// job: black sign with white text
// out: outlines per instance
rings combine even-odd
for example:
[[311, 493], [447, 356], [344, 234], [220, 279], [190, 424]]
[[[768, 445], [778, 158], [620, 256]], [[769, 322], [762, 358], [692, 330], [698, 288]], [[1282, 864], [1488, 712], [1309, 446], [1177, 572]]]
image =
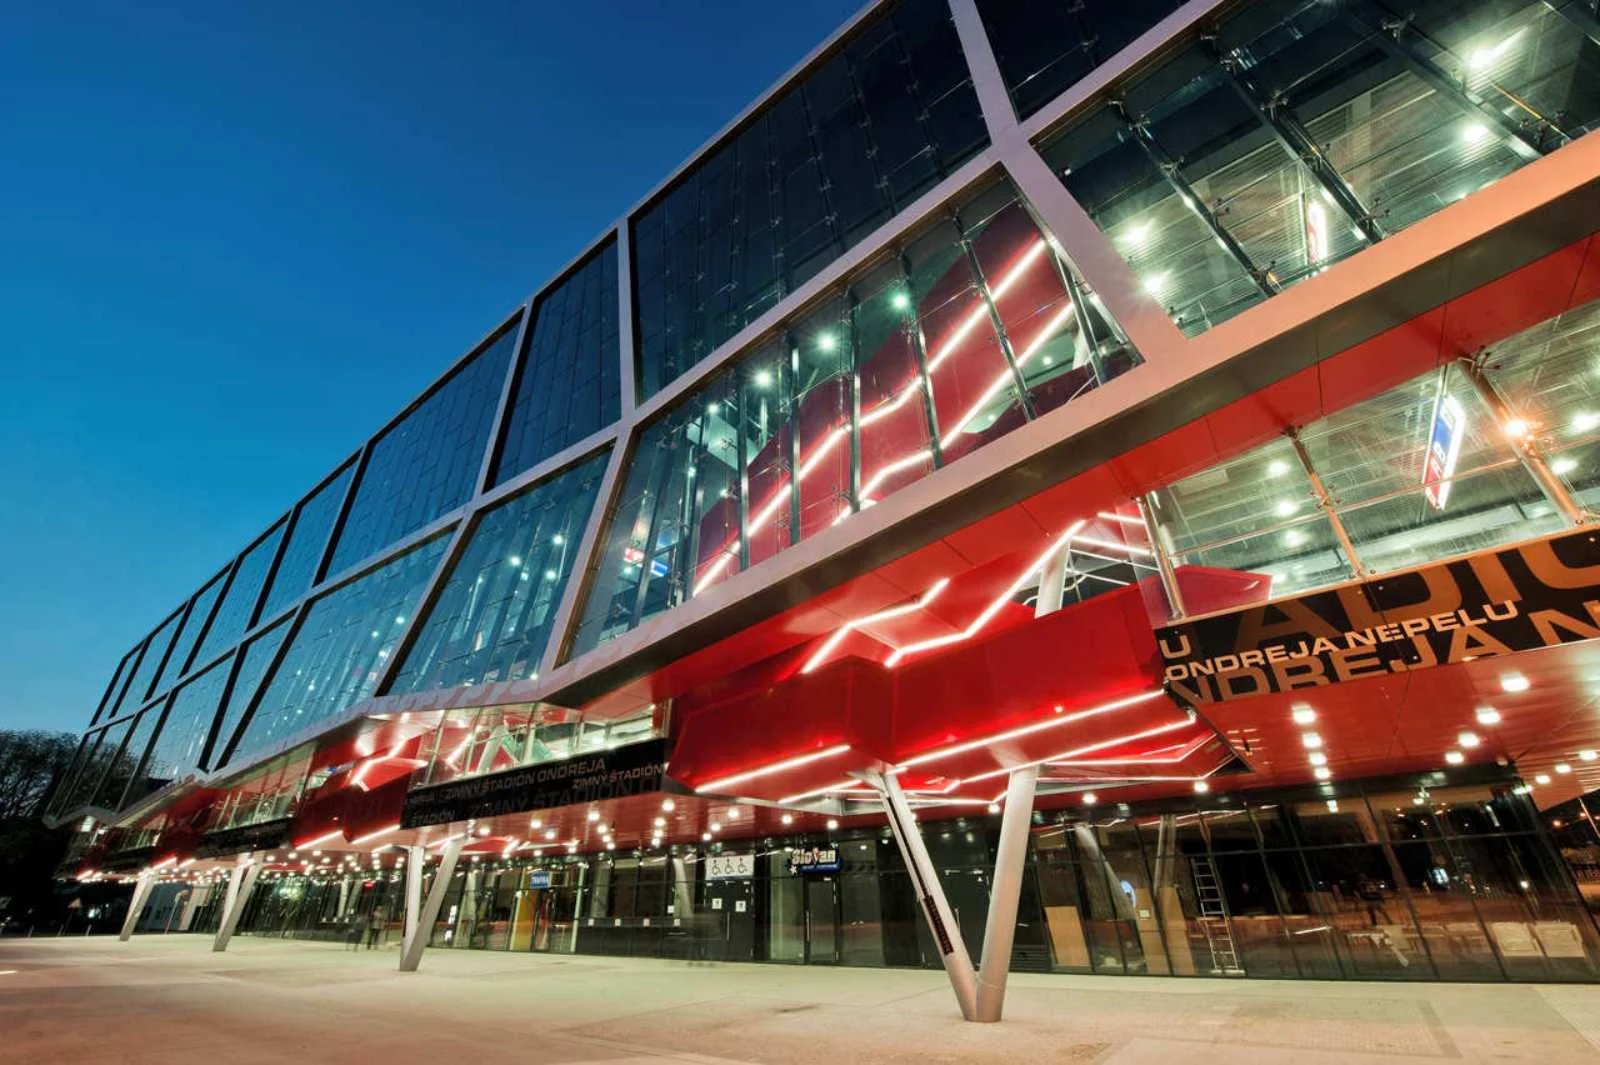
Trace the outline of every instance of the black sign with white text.
[[271, 821], [205, 833], [194, 853], [195, 858], [213, 858], [260, 850], [272, 850], [287, 845], [291, 824], [290, 819], [279, 819]]
[[1166, 680], [1175, 694], [1196, 704], [1229, 701], [1251, 696], [1304, 689], [1600, 637], [1600, 532], [1575, 532], [1163, 628], [1155, 630]]
[[402, 828], [413, 828], [636, 795], [660, 790], [665, 779], [666, 740], [656, 739], [555, 762], [542, 763], [412, 790], [406, 797], [401, 818]]

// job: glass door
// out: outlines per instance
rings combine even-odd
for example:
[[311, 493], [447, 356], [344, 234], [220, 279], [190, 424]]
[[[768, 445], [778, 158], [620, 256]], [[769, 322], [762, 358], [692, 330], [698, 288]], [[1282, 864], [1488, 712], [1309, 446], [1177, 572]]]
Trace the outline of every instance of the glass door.
[[839, 965], [841, 951], [840, 936], [839, 899], [836, 878], [832, 876], [818, 876], [805, 879], [806, 927], [807, 936], [805, 961], [809, 964]]

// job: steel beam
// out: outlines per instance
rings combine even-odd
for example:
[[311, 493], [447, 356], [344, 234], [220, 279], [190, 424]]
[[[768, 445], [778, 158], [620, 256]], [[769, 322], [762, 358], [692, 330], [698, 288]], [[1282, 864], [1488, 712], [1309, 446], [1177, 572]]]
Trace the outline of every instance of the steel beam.
[[126, 942], [131, 938], [138, 921], [148, 901], [156, 882], [154, 872], [147, 870], [137, 875], [133, 894], [130, 899], [127, 913], [119, 935], [119, 941]]
[[1007, 980], [1012, 956], [1022, 882], [1026, 866], [1030, 827], [1039, 772], [1037, 765], [1011, 771], [1009, 776], [986, 923], [976, 996], [976, 1021], [990, 1023], [1001, 1021]]
[[262, 864], [254, 861], [251, 854], [240, 855], [238, 863], [230, 873], [223, 915], [212, 946], [213, 952], [225, 952], [234, 933], [262, 868]]
[[[417, 913], [414, 925], [408, 909], [407, 924], [411, 926], [411, 934], [403, 945], [399, 968], [400, 972], [413, 972], [417, 970], [451, 882], [467, 838], [465, 832], [444, 845], [434, 880]], [[408, 879], [408, 907], [411, 902]], [[412, 873], [408, 867], [408, 878]]]

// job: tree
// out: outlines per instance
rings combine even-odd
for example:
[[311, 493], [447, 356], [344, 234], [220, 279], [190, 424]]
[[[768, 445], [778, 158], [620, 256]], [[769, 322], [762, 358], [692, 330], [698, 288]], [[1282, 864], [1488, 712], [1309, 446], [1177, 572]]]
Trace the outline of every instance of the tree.
[[51, 877], [62, 858], [69, 830], [65, 828], [50, 831], [41, 822], [45, 807], [56, 788], [63, 786], [77, 747], [77, 737], [70, 734], [35, 731], [0, 731], [0, 901], [0, 931], [5, 928], [7, 912], [29, 921], [58, 919]]
[[70, 733], [0, 730], [0, 823], [41, 817], [50, 794], [62, 781], [77, 748], [78, 738]]

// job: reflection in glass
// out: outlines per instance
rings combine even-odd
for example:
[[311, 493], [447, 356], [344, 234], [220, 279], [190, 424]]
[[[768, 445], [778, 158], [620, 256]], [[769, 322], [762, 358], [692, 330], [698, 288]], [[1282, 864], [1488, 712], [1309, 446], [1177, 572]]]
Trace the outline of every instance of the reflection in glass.
[[233, 645], [245, 634], [256, 618], [256, 606], [263, 584], [284, 532], [285, 523], [281, 522], [246, 552], [239, 560], [194, 660], [196, 665], [203, 664]]
[[290, 627], [290, 622], [285, 620], [249, 642], [240, 653], [238, 671], [225, 706], [220, 709], [215, 737], [204, 761], [208, 768], [215, 768], [234, 760], [229, 754], [237, 727], [243, 714], [251, 704], [262, 681]]
[[227, 574], [223, 572], [207, 584], [194, 598], [173, 647], [161, 679], [157, 683], [157, 688], [180, 679], [188, 673], [190, 667], [197, 664], [191, 660], [223, 589]]
[[268, 620], [311, 588], [319, 575], [318, 571], [330, 534], [346, 495], [353, 470], [353, 463], [341, 470], [301, 504], [293, 517], [290, 536], [261, 610], [261, 620]]

